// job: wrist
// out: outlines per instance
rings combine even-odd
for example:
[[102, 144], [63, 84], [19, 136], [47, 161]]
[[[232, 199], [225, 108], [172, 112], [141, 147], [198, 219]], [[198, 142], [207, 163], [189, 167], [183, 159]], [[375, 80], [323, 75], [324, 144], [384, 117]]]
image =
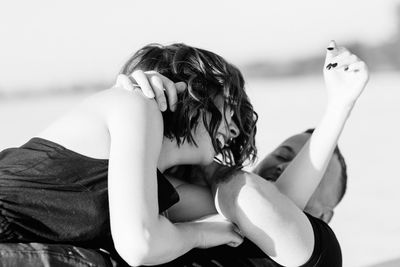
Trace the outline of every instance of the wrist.
[[185, 222], [183, 223], [176, 223], [175, 225], [181, 229], [182, 231], [188, 246], [192, 248], [198, 248], [203, 246], [204, 241], [203, 234], [197, 222]]
[[345, 101], [329, 100], [326, 106], [326, 110], [330, 112], [341, 113], [350, 113], [353, 108], [355, 104], [355, 101]]

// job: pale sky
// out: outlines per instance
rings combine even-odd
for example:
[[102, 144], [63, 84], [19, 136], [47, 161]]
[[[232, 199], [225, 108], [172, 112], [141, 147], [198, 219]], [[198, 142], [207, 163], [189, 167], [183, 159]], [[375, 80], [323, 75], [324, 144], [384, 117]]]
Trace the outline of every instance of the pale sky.
[[151, 42], [167, 43], [182, 42], [210, 50], [223, 56], [229, 61], [239, 66], [253, 60], [268, 59], [289, 60], [290, 58], [326, 52], [324, 50], [330, 39], [335, 39], [339, 44], [352, 41], [359, 41], [371, 44], [388, 40], [395, 32], [397, 25], [395, 9], [400, 0], [320, 0], [298, 1], [294, 0], [264, 1], [219, 1], [215, 0], [187, 1], [170, 0], [160, 1], [98, 1], [71, 0], [67, 1], [47, 0], [25, 1], [19, 0], [7, 1], [1, 0], [0, 5], [0, 92], [23, 88], [37, 89], [52, 86], [64, 87], [73, 84], [112, 80], [125, 60], [140, 47]]

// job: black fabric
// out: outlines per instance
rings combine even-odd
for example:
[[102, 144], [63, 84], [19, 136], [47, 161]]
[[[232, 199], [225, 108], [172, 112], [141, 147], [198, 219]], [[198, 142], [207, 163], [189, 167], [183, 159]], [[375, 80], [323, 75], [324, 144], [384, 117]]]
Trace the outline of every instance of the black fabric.
[[[34, 138], [19, 148], [11, 148], [0, 152], [0, 242], [32, 242], [72, 244], [85, 247], [99, 247], [110, 249], [112, 243], [109, 219], [108, 194], [107, 187], [108, 160], [90, 158], [65, 148], [53, 142], [40, 138]], [[174, 188], [158, 170], [157, 174], [159, 209], [161, 213], [180, 199]]]
[[27, 243], [0, 243], [0, 266], [3, 267], [70, 267], [112, 267], [117, 265], [106, 252], [98, 250], [82, 248], [70, 245], [60, 244]]
[[[114, 252], [110, 232], [108, 208], [107, 179], [108, 161], [90, 158], [74, 152], [47, 140], [39, 138], [34, 138], [19, 148], [8, 149], [0, 152], [0, 242], [32, 242], [72, 244], [87, 247], [108, 249], [118, 262], [118, 266], [128, 266]], [[195, 249], [171, 262], [160, 266], [167, 267], [178, 266], [219, 266], [249, 266], [280, 266], [263, 253], [256, 245], [246, 239], [238, 248], [223, 246], [207, 249]], [[342, 266], [342, 257], [339, 244], [333, 232], [326, 223], [307, 214], [314, 231], [315, 245], [312, 257], [303, 267], [314, 266]], [[173, 187], [158, 170], [158, 192], [160, 213], [171, 206], [179, 200], [179, 196]], [[8, 255], [19, 254], [20, 260], [24, 260], [20, 247], [16, 249], [3, 244]], [[34, 257], [34, 250], [30, 252]], [[23, 252], [27, 249], [23, 246]]]

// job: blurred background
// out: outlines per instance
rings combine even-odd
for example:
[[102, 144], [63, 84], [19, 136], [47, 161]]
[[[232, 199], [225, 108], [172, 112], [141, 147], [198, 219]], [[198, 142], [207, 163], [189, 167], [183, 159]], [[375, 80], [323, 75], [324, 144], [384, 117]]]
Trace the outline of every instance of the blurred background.
[[123, 63], [137, 50], [146, 44], [155, 42], [164, 44], [182, 42], [218, 53], [243, 70], [247, 83], [247, 90], [259, 116], [257, 144], [261, 158], [287, 137], [316, 125], [321, 117], [326, 102], [322, 70], [327, 45], [331, 39], [348, 48], [366, 61], [371, 71], [370, 83], [356, 106], [339, 142], [348, 165], [348, 189], [346, 195], [337, 208], [331, 224], [342, 246], [344, 266], [400, 266], [400, 196], [398, 192], [400, 185], [397, 153], [400, 148], [400, 4], [399, 0], [271, 1], [180, 1], [176, 0], [162, 1], [65, 1], [47, 0], [27, 1], [0, 1], [0, 149], [21, 145], [89, 94], [112, 86]]

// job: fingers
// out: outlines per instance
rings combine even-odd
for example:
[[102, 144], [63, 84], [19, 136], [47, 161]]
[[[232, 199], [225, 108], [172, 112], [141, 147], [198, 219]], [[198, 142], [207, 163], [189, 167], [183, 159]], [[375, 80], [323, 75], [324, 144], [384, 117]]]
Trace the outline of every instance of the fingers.
[[[177, 102], [178, 100], [177, 95], [185, 91], [187, 87], [185, 82], [181, 82], [175, 83], [175, 84], [171, 82], [173, 84], [168, 83], [168, 85], [166, 89], [166, 93], [168, 98], [169, 106], [171, 111], [175, 111], [177, 106]], [[165, 78], [169, 80], [169, 79], [165, 77]]]
[[237, 247], [243, 243], [243, 239], [242, 238], [240, 242], [231, 242], [227, 243], [228, 246], [233, 247]]
[[167, 96], [168, 100], [169, 107], [171, 111], [175, 111], [176, 109], [178, 98], [177, 94], [186, 90], [186, 84], [185, 82], [181, 82], [175, 83], [173, 82], [168, 78], [158, 73], [157, 72], [157, 76], [161, 78], [165, 87], [165, 92]]
[[360, 60], [356, 55], [349, 53], [351, 52], [347, 52], [345, 53], [339, 54], [339, 55], [333, 58], [332, 59], [333, 63], [327, 63], [329, 64], [325, 67], [329, 70], [331, 68], [339, 69], [342, 68], [347, 71], [348, 70], [348, 66], [354, 63], [359, 62], [360, 62]]
[[171, 111], [175, 111], [176, 110], [176, 106], [178, 99], [177, 94], [186, 90], [186, 83], [182, 82], [175, 83], [173, 82], [168, 78], [157, 72], [153, 71], [145, 72], [153, 76], [156, 76], [161, 79], [164, 87], [163, 94], [162, 93], [163, 98], [162, 100], [166, 102], [165, 98], [164, 93], [167, 95], [169, 107]]
[[236, 247], [240, 245], [243, 241], [244, 240], [244, 236], [242, 232], [240, 231], [239, 227], [232, 223], [231, 224], [231, 229], [233, 236], [233, 240], [226, 245], [228, 245], [232, 247]]
[[348, 71], [351, 71], [356, 73], [367, 69], [367, 65], [363, 61], [359, 61], [357, 62], [356, 62], [348, 66]]
[[182, 92], [186, 90], [187, 86], [185, 82], [181, 82], [175, 83], [168, 78], [155, 71], [148, 71], [144, 72], [141, 70], [135, 70], [130, 76], [122, 75], [122, 74], [117, 77], [116, 85], [124, 88], [130, 90], [140, 89], [146, 97], [151, 98], [155, 98], [158, 104], [161, 111], [165, 111], [167, 108], [167, 99], [171, 111], [175, 111], [176, 109], [178, 99], [177, 94]]
[[149, 98], [154, 98], [155, 96], [152, 87], [151, 87], [146, 75], [142, 70], [135, 70], [131, 75], [138, 84], [140, 87], [144, 95], [148, 97]]
[[337, 69], [343, 68], [344, 71], [346, 71], [348, 70], [350, 65], [355, 64], [353, 63], [361, 62], [359, 58], [355, 55], [352, 55], [348, 57], [343, 59], [344, 60], [338, 60], [338, 64]]
[[138, 88], [139, 86], [131, 81], [128, 76], [127, 76], [123, 74], [119, 74], [117, 77], [116, 84], [115, 86], [118, 87], [120, 87], [126, 90], [132, 91]]
[[233, 232], [233, 240], [226, 245], [228, 245], [232, 247], [236, 247], [240, 245], [244, 240], [244, 237], [240, 230], [235, 225]]
[[331, 69], [347, 71], [358, 71], [362, 67], [366, 67], [366, 64], [344, 47], [338, 47], [334, 41], [331, 41], [327, 49], [328, 50], [326, 58], [325, 67], [326, 70], [331, 70]]
[[115, 87], [123, 87], [123, 80], [128, 78], [125, 76], [127, 75], [121, 74], [120, 73], [117, 77], [115, 85]]
[[168, 98], [168, 101], [171, 112], [176, 110], [177, 96], [177, 89], [175, 85], [171, 80], [160, 74], [159, 74], [165, 85], [165, 92]]
[[343, 58], [347, 57], [351, 55], [350, 51], [344, 47], [338, 47], [335, 41], [333, 39], [329, 44], [327, 48], [327, 52], [325, 62], [325, 66], [329, 65], [330, 63], [332, 64], [337, 63], [337, 61]]
[[355, 57], [351, 57], [347, 58], [341, 62], [338, 63], [328, 64], [326, 68], [327, 70], [331, 70], [332, 69], [345, 71], [350, 72], [358, 72], [362, 70], [367, 68], [365, 62], [362, 61], [357, 57], [353, 55]]
[[149, 98], [155, 98], [160, 110], [165, 111], [167, 107], [166, 97], [164, 93], [165, 89], [165, 83], [161, 76], [158, 72], [152, 71], [143, 72], [142, 70], [135, 70], [131, 76], [135, 79], [143, 93], [143, 94]]
[[336, 43], [334, 40], [331, 40], [327, 48], [327, 50], [325, 62], [325, 66], [332, 62], [332, 58], [336, 56], [338, 52], [337, 50]]
[[161, 78], [155, 75], [150, 77], [150, 82], [157, 102], [161, 111], [165, 111], [167, 108], [166, 98], [164, 92], [163, 82]]
[[169, 88], [171, 87], [167, 87], [166, 94], [167, 92], [168, 100], [171, 111], [175, 111], [176, 110], [178, 98], [177, 97], [178, 94], [184, 92], [187, 88], [187, 86], [185, 82], [177, 82], [179, 83], [172, 84], [173, 90], [170, 91]]
[[176, 88], [178, 92], [179, 93], [180, 93], [184, 92], [187, 88], [187, 86], [185, 82], [179, 82], [175, 83]]

